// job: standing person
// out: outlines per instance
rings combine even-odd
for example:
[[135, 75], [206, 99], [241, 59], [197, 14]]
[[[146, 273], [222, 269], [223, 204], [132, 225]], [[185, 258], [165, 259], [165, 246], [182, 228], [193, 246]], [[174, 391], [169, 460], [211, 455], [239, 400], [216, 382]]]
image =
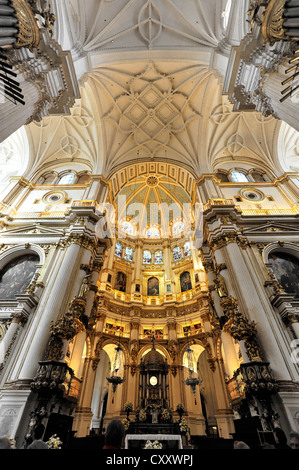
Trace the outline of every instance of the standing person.
[[293, 449], [299, 450], [299, 433], [293, 431], [293, 432], [290, 433], [289, 438], [290, 448]]
[[123, 441], [125, 434], [125, 429], [123, 423], [119, 420], [113, 420], [108, 424], [105, 436], [105, 444], [102, 449], [121, 449], [123, 442]]
[[290, 449], [290, 448], [287, 444], [287, 438], [284, 432], [281, 428], [275, 428], [273, 432], [274, 432], [275, 446], [276, 449]]
[[33, 434], [34, 439], [32, 443], [26, 448], [29, 449], [48, 449], [48, 445], [42, 440], [43, 433], [44, 435], [45, 428], [43, 424], [38, 424], [35, 428]]

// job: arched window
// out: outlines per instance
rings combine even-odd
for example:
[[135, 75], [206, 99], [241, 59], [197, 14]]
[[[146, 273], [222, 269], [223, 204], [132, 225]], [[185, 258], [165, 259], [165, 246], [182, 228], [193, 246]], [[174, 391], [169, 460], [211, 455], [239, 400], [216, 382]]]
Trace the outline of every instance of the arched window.
[[264, 174], [261, 172], [257, 170], [253, 170], [251, 173], [252, 179], [256, 182], [264, 182], [265, 180]]
[[26, 289], [30, 283], [36, 270], [36, 266], [39, 261], [39, 255], [25, 255], [18, 257], [11, 261], [1, 270], [0, 275], [0, 299], [14, 299], [15, 295], [24, 293]]
[[191, 255], [191, 251], [190, 242], [188, 241], [189, 242], [185, 242], [184, 247], [184, 256], [187, 257]]
[[122, 221], [121, 227], [121, 231], [130, 235], [133, 235], [134, 229], [133, 230], [133, 226], [130, 222], [124, 221], [123, 223]]
[[150, 296], [158, 296], [159, 294], [159, 281], [156, 277], [152, 277], [148, 279], [148, 286], [147, 295]]
[[175, 247], [173, 250], [173, 260], [176, 261], [181, 259], [182, 257], [181, 251], [180, 247]]
[[155, 261], [154, 259], [155, 264], [162, 264], [163, 262], [163, 254], [162, 250], [157, 250], [155, 253]]
[[126, 247], [125, 249], [125, 253], [124, 257], [127, 261], [131, 261], [132, 263], [133, 259], [133, 248], [129, 247]]
[[122, 272], [117, 272], [117, 274], [115, 284], [115, 289], [119, 291], [124, 292], [126, 291], [126, 275]]
[[271, 253], [268, 258], [272, 269], [279, 283], [287, 293], [294, 294], [299, 294], [299, 259], [292, 255], [288, 253], [275, 251]]
[[150, 264], [152, 260], [152, 255], [150, 251], [148, 250], [144, 250], [143, 255], [143, 264]]
[[122, 257], [122, 247], [121, 243], [117, 242], [116, 244], [115, 251], [115, 255], [119, 257]]
[[173, 236], [177, 236], [179, 233], [183, 232], [184, 228], [184, 223], [181, 221], [179, 221], [173, 224], [172, 233]]
[[146, 232], [146, 238], [156, 239], [160, 238], [160, 232], [158, 228], [154, 227], [150, 227]]
[[71, 172], [64, 174], [60, 177], [60, 178], [57, 184], [62, 185], [67, 185], [74, 184], [75, 178], [75, 174]]
[[90, 175], [87, 173], [83, 173], [81, 174], [80, 174], [78, 179], [77, 184], [83, 184], [87, 183], [90, 179]]
[[185, 272], [183, 272], [180, 276], [181, 292], [184, 292], [192, 289], [191, 277], [189, 272], [187, 271]]
[[222, 172], [218, 172], [217, 171], [216, 176], [221, 182], [229, 182], [229, 179], [226, 173]]
[[248, 182], [249, 180], [249, 179], [245, 173], [241, 171], [237, 170], [234, 170], [230, 172], [233, 183], [234, 182]]
[[53, 172], [52, 173], [48, 173], [43, 175], [39, 180], [37, 184], [48, 185], [54, 184], [54, 182], [57, 176], [58, 175]]

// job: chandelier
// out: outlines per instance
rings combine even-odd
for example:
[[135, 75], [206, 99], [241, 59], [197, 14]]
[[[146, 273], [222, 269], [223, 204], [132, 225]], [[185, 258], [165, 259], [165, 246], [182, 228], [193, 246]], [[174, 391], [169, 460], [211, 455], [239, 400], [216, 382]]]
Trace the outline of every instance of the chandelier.
[[112, 371], [111, 376], [107, 377], [107, 381], [112, 384], [113, 388], [113, 394], [114, 394], [116, 390], [118, 385], [124, 382], [124, 378], [121, 377], [121, 358], [122, 348], [120, 344], [120, 342], [115, 349], [115, 353], [114, 355]]
[[122, 327], [122, 319], [123, 313], [121, 313], [121, 326], [119, 330], [119, 340], [118, 344], [115, 348], [115, 352], [113, 362], [112, 371], [110, 376], [106, 378], [108, 382], [112, 384], [113, 388], [113, 393], [112, 404], [114, 401], [114, 395], [116, 391], [118, 385], [122, 384], [125, 380], [125, 379], [121, 377], [121, 367], [122, 363], [121, 359], [122, 359], [121, 355], [123, 350], [120, 343], [120, 339]]
[[[192, 393], [195, 395], [196, 390], [196, 386], [201, 384], [202, 380], [201, 380], [197, 377], [193, 377], [193, 375], [195, 371], [195, 362], [193, 352], [193, 351], [188, 343], [186, 350], [188, 366], [189, 376], [185, 381], [183, 381], [184, 384], [191, 387]], [[196, 398], [195, 400], [195, 405], [196, 403]]]

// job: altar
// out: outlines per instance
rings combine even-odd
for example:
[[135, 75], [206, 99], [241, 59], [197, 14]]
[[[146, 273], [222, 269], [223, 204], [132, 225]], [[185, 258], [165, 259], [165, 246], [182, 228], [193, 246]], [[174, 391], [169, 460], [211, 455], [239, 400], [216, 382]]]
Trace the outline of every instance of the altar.
[[182, 438], [179, 434], [175, 435], [171, 434], [127, 434], [125, 440], [125, 449], [142, 449], [147, 441], [159, 441], [163, 445], [163, 449], [183, 449]]

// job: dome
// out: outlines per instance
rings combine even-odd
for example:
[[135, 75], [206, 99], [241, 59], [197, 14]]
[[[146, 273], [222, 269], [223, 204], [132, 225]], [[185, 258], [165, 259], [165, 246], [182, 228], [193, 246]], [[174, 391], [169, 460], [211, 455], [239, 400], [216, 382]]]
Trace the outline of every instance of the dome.
[[[128, 183], [121, 189], [116, 198], [116, 205], [118, 209], [118, 219], [122, 224], [130, 222], [132, 226], [132, 233], [138, 234], [142, 238], [150, 238], [155, 239], [164, 238], [170, 236], [177, 236], [177, 233], [172, 233], [171, 227], [180, 223], [184, 220], [187, 227], [190, 216], [187, 209], [191, 197], [179, 183], [164, 175], [145, 175], [135, 178], [135, 180]], [[136, 214], [138, 210], [138, 217], [135, 219], [132, 215]]]

